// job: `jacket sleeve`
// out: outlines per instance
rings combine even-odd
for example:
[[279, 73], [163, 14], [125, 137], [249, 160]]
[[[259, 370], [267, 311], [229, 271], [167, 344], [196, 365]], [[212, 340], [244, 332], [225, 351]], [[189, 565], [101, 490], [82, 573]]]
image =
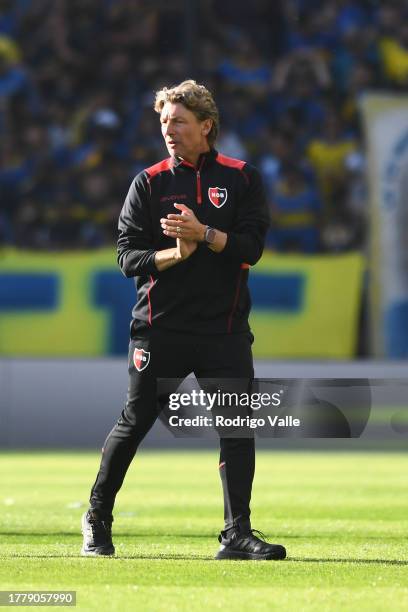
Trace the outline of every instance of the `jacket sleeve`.
[[236, 206], [238, 207], [236, 220], [232, 228], [227, 234], [227, 242], [221, 254], [227, 257], [236, 259], [243, 263], [254, 265], [261, 257], [264, 247], [266, 235], [270, 222], [265, 192], [260, 174], [254, 167], [247, 165], [244, 168], [244, 172], [247, 178], [247, 186], [245, 191], [238, 201]]
[[117, 246], [118, 262], [123, 274], [128, 278], [158, 272], [154, 260], [156, 251], [153, 247], [153, 238], [152, 223], [150, 213], [150, 190], [146, 174], [142, 171], [134, 180], [131, 185], [120, 214], [118, 223], [119, 235]]

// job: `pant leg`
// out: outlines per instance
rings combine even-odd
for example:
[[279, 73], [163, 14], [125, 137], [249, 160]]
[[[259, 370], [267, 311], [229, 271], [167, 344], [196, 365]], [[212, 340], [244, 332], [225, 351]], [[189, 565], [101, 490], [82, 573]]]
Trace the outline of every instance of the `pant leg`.
[[[243, 530], [250, 530], [250, 503], [255, 467], [255, 442], [252, 429], [246, 438], [220, 437], [220, 453], [219, 468], [222, 485], [224, 501], [224, 518], [225, 530], [237, 526]], [[240, 386], [244, 385], [245, 390], [249, 392], [254, 375], [251, 345], [253, 340], [252, 333], [230, 334], [202, 338], [197, 345], [197, 356], [194, 371], [200, 383], [200, 378], [213, 378], [216, 386], [216, 379], [229, 378], [241, 379]]]
[[252, 438], [220, 438], [220, 456], [219, 469], [222, 486], [224, 502], [224, 529], [227, 530], [237, 526], [243, 531], [247, 531], [251, 528], [250, 517], [250, 504], [253, 480], [255, 472], [255, 444], [253, 436]]
[[[130, 341], [128, 360], [129, 384], [125, 406], [117, 422], [106, 438], [102, 451], [102, 456], [99, 471], [91, 492], [90, 499], [91, 508], [99, 510], [104, 513], [111, 514], [114, 506], [116, 496], [122, 485], [127, 471], [139, 445], [157, 419], [160, 409], [157, 394], [157, 377], [184, 378], [189, 372], [189, 355], [183, 340], [168, 332], [149, 331]], [[137, 352], [135, 361], [135, 351], [144, 350], [144, 354]]]

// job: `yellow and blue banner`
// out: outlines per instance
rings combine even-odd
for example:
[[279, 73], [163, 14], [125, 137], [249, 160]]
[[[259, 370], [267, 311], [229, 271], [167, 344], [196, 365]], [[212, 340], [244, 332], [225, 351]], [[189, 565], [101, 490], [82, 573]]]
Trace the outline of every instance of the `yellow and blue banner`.
[[[136, 298], [133, 280], [124, 278], [117, 265], [115, 250], [108, 248], [96, 251], [51, 253], [29, 252], [6, 249], [0, 255], [0, 356], [67, 357], [88, 357], [127, 354], [131, 310]], [[251, 324], [255, 337], [254, 354], [256, 358], [353, 358], [356, 345], [364, 261], [360, 254], [354, 253], [341, 255], [307, 256], [266, 253], [258, 265], [250, 271], [250, 286], [253, 304]]]

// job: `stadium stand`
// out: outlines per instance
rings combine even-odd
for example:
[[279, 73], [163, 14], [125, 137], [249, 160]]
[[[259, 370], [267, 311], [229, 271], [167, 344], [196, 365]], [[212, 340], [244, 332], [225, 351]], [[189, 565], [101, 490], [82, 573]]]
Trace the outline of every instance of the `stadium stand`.
[[359, 101], [367, 90], [377, 88], [403, 90], [408, 81], [408, 34], [406, 2], [387, 2], [336, 0], [287, 0], [283, 2], [228, 0], [202, 0], [196, 3], [197, 14], [196, 60], [193, 75], [186, 52], [186, 3], [181, 1], [137, 3], [132, 0], [1, 0], [0, 13], [0, 244], [43, 250], [96, 248], [115, 242], [117, 216], [133, 175], [166, 155], [152, 106], [154, 90], [192, 76], [213, 89], [221, 111], [222, 130], [218, 147], [226, 154], [250, 160], [261, 168], [268, 191], [272, 224], [268, 240], [269, 247], [280, 251], [331, 252], [364, 249], [366, 220], [365, 158], [360, 126]]

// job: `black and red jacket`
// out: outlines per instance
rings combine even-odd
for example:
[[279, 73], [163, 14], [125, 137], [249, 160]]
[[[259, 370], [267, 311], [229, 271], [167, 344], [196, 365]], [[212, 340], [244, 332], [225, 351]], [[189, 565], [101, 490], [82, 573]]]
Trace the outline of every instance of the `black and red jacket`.
[[[213, 149], [200, 156], [197, 167], [177, 158], [169, 158], [139, 173], [132, 183], [119, 218], [118, 262], [125, 277], [136, 277], [137, 301], [132, 313], [134, 320], [132, 330], [149, 327], [195, 333], [222, 333], [241, 332], [249, 329], [248, 318], [251, 303], [247, 283], [249, 266], [255, 264], [262, 255], [269, 220], [262, 180], [257, 170], [245, 162], [224, 156]], [[187, 259], [159, 273], [154, 262], [155, 251], [175, 247], [175, 240], [164, 235], [159, 220], [171, 213], [179, 213], [173, 203], [181, 203], [192, 209], [200, 222], [227, 233], [227, 242], [221, 254], [212, 252], [205, 243], [199, 243], [197, 250]]]

